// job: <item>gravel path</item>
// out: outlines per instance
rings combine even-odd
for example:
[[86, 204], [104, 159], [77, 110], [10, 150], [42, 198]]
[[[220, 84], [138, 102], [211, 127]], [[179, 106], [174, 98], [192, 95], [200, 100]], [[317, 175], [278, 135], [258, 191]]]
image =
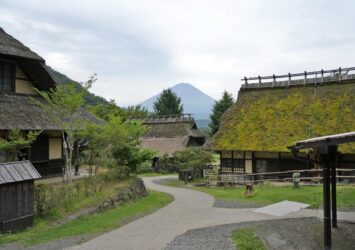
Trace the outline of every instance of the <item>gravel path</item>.
[[[253, 212], [252, 209], [237, 209], [219, 208], [213, 207], [214, 202], [214, 198], [207, 194], [193, 190], [163, 186], [155, 182], [167, 177], [146, 177], [143, 178], [147, 188], [168, 193], [174, 196], [175, 200], [167, 206], [152, 214], [132, 222], [122, 227], [105, 234], [97, 237], [83, 244], [75, 246], [69, 249], [123, 249], [127, 250], [132, 249], [162, 249], [177, 236], [183, 234], [188, 230], [232, 223], [237, 223], [249, 221], [259, 221], [283, 218]], [[301, 212], [288, 215], [287, 217], [298, 218], [308, 216], [316, 216], [315, 211], [307, 210], [302, 210]], [[220, 245], [219, 250], [220, 248], [225, 245]]]
[[[298, 249], [306, 250], [323, 249], [323, 222], [315, 218], [300, 218], [296, 219], [283, 219], [279, 220], [246, 222], [234, 224], [230, 224], [204, 228], [199, 229], [189, 230], [183, 234], [175, 238], [173, 242], [169, 243], [165, 250], [212, 250], [216, 249], [231, 250], [235, 250], [235, 246], [231, 238], [233, 231], [243, 228], [251, 228], [258, 236], [267, 247], [268, 249], [281, 250], [287, 249], [291, 250]], [[333, 244], [331, 249], [348, 250], [354, 249], [355, 243], [355, 224], [343, 223], [338, 223], [338, 229], [332, 229]]]

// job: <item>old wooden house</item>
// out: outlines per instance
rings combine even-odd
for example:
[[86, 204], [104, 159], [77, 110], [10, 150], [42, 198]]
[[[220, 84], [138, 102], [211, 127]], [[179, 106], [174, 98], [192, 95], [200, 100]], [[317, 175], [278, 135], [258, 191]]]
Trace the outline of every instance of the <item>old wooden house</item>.
[[206, 139], [205, 137], [197, 127], [196, 123], [194, 119], [191, 115], [187, 114], [188, 115], [169, 116], [161, 117], [152, 117], [144, 120], [143, 124], [147, 126], [148, 130], [145, 134], [141, 139], [141, 146], [144, 148], [150, 149], [157, 152], [161, 156], [166, 154], [170, 155], [175, 152], [185, 149], [192, 146], [201, 146], [205, 143]]
[[[277, 76], [247, 78], [243, 79], [244, 83], [239, 90], [237, 101], [223, 115], [220, 128], [209, 143], [207, 147], [220, 153], [221, 173], [260, 173], [313, 168], [314, 166], [294, 159], [286, 147], [301, 139], [331, 134], [355, 131], [355, 74], [351, 74], [355, 68], [340, 68], [335, 70], [325, 70]], [[355, 150], [354, 145], [343, 145], [340, 149], [341, 155], [339, 162], [339, 167], [348, 168], [354, 167], [355, 159]], [[304, 152], [306, 157], [313, 157], [311, 151]]]
[[[47, 113], [30, 99], [33, 98], [40, 98], [37, 94], [34, 88], [45, 91], [56, 87], [56, 81], [49, 71], [45, 63], [44, 59], [0, 28], [0, 137], [7, 138], [10, 130], [17, 129], [25, 132], [30, 131], [43, 131], [29, 149], [24, 151], [21, 160], [29, 159], [41, 175], [52, 175], [62, 173], [63, 159], [63, 145], [61, 133], [62, 128], [52, 122]], [[96, 119], [83, 110], [80, 115], [94, 120]], [[6, 161], [6, 152], [0, 152], [0, 162]]]

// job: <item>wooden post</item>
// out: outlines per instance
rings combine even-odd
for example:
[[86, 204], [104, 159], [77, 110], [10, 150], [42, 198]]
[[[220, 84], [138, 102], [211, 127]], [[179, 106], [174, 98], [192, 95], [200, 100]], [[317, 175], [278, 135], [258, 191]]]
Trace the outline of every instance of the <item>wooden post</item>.
[[234, 154], [232, 149], [231, 154], [231, 165], [232, 169], [231, 167], [232, 173], [233, 175], [234, 171]]
[[258, 79], [259, 80], [257, 88], [259, 88], [259, 87], [261, 83], [261, 78], [259, 74]]
[[324, 72], [322, 68], [321, 73], [321, 85], [323, 83], [324, 77]]
[[337, 201], [336, 195], [337, 197], [336, 190], [336, 185], [337, 181], [336, 176], [336, 170], [337, 150], [337, 146], [329, 146], [329, 155], [331, 166], [331, 198], [332, 220], [332, 226], [333, 228], [337, 228], [337, 208], [336, 199]]
[[276, 77], [274, 73], [273, 75], [273, 82], [272, 86], [273, 88], [276, 83]]
[[340, 84], [342, 79], [341, 74], [341, 67], [339, 67], [339, 72], [338, 73], [339, 75], [338, 78]]
[[331, 220], [330, 215], [331, 217], [330, 196], [330, 158], [328, 152], [328, 147], [323, 147], [325, 148], [321, 148], [321, 160], [323, 167], [323, 197], [324, 215], [323, 219], [324, 223], [324, 248], [327, 249], [331, 249]]
[[305, 70], [304, 75], [304, 85], [306, 85], [307, 81], [307, 72]]
[[288, 73], [288, 83], [287, 87], [289, 87], [291, 83], [291, 75], [292, 74]]

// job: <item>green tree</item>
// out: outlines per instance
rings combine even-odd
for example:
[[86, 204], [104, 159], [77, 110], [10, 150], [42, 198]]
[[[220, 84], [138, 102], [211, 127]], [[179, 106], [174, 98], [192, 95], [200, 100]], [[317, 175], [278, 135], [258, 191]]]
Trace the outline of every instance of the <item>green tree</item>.
[[183, 112], [183, 103], [182, 105], [181, 100], [171, 89], [167, 88], [169, 89], [165, 89], [156, 101], [153, 106], [155, 116], [156, 115], [181, 115]]
[[210, 135], [213, 136], [218, 130], [220, 125], [220, 121], [223, 114], [229, 107], [233, 105], [234, 102], [232, 94], [231, 94], [226, 91], [224, 91], [221, 99], [215, 102], [212, 113], [210, 116], [210, 120], [211, 120], [209, 124], [210, 131]]
[[172, 156], [174, 160], [174, 164], [178, 166], [180, 169], [184, 169], [193, 171], [193, 175], [198, 178], [200, 177], [201, 169], [206, 168], [206, 166], [212, 162], [213, 158], [211, 153], [203, 150], [201, 148], [193, 147], [195, 148], [190, 148], [180, 151], [174, 152]]
[[125, 177], [131, 173], [135, 173], [138, 167], [145, 162], [152, 160], [153, 154], [150, 150], [140, 149], [140, 142], [139, 138], [146, 132], [146, 128], [140, 122], [133, 120], [122, 121], [121, 117], [112, 117], [109, 121], [104, 127], [103, 132], [105, 135], [106, 140], [110, 154], [109, 160], [105, 162], [107, 166], [115, 170], [120, 176]]
[[31, 131], [27, 133], [19, 130], [15, 129], [10, 131], [9, 132], [8, 136], [5, 140], [5, 138], [0, 138], [0, 151], [6, 152], [5, 153], [6, 157], [6, 161], [14, 161], [18, 160], [21, 156], [21, 150], [24, 149], [29, 148], [31, 143], [35, 141], [37, 137], [41, 132], [42, 131]]
[[45, 110], [52, 122], [62, 129], [62, 137], [64, 144], [64, 150], [65, 162], [63, 174], [63, 179], [70, 183], [72, 180], [72, 171], [73, 153], [75, 141], [78, 139], [78, 130], [83, 128], [87, 122], [78, 115], [84, 104], [84, 90], [88, 90], [97, 79], [95, 74], [90, 77], [88, 81], [82, 84], [83, 86], [82, 90], [78, 90], [74, 84], [65, 84], [57, 85], [56, 88], [46, 91], [36, 90], [43, 99], [44, 100], [32, 99], [32, 101]]
[[105, 125], [88, 124], [85, 129], [79, 131], [81, 139], [86, 145], [80, 155], [80, 162], [86, 165], [88, 171], [90, 176], [98, 173], [100, 167], [105, 166], [109, 160], [110, 156], [109, 147], [109, 142], [106, 134], [105, 133]]
[[108, 121], [109, 120], [111, 116], [119, 116], [123, 117], [125, 116], [125, 112], [123, 109], [116, 105], [115, 101], [114, 100], [111, 100], [107, 103], [101, 103], [96, 105], [92, 105], [88, 107], [88, 110], [95, 115], [100, 118], [106, 121]]
[[137, 105], [133, 106], [129, 106], [125, 109], [126, 117], [129, 118], [138, 118], [140, 119], [145, 118], [149, 116], [149, 110], [148, 112], [147, 108], [143, 107], [140, 105]]

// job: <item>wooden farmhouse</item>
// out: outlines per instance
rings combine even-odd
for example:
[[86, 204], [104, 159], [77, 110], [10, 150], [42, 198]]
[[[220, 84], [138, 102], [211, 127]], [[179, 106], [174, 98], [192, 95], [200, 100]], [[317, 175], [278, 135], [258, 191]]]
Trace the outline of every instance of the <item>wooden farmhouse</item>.
[[[44, 59], [0, 28], [0, 137], [7, 138], [10, 130], [17, 129], [25, 132], [30, 131], [43, 131], [29, 149], [24, 152], [20, 160], [30, 160], [31, 162], [42, 176], [57, 174], [62, 173], [63, 159], [63, 145], [61, 133], [62, 129], [51, 121], [45, 111], [35, 104], [31, 98], [40, 98], [34, 90], [34, 88], [44, 91], [46, 91], [56, 86], [56, 82], [49, 72]], [[83, 110], [79, 115], [91, 120], [97, 119]], [[0, 162], [6, 162], [6, 152], [0, 152]]]
[[[309, 72], [299, 74], [278, 76], [247, 78], [243, 79], [244, 83], [239, 91], [237, 101], [223, 115], [220, 128], [206, 147], [220, 153], [220, 164], [222, 173], [259, 173], [306, 169], [314, 168], [314, 166], [294, 159], [287, 147], [297, 141], [318, 136], [355, 131], [355, 74], [351, 74], [355, 68], [339, 69], [334, 70]], [[355, 145], [345, 144], [340, 147], [341, 155], [339, 161], [339, 167], [346, 168], [355, 168]], [[311, 151], [304, 151], [304, 155], [312, 159], [313, 155]]]
[[170, 155], [176, 151], [180, 151], [192, 146], [201, 146], [205, 143], [206, 139], [204, 135], [198, 129], [194, 119], [191, 115], [183, 115], [181, 116], [153, 117], [144, 120], [143, 124], [147, 126], [148, 130], [145, 135], [141, 139], [141, 146], [144, 148], [150, 149], [153, 151], [157, 152], [159, 156]]

